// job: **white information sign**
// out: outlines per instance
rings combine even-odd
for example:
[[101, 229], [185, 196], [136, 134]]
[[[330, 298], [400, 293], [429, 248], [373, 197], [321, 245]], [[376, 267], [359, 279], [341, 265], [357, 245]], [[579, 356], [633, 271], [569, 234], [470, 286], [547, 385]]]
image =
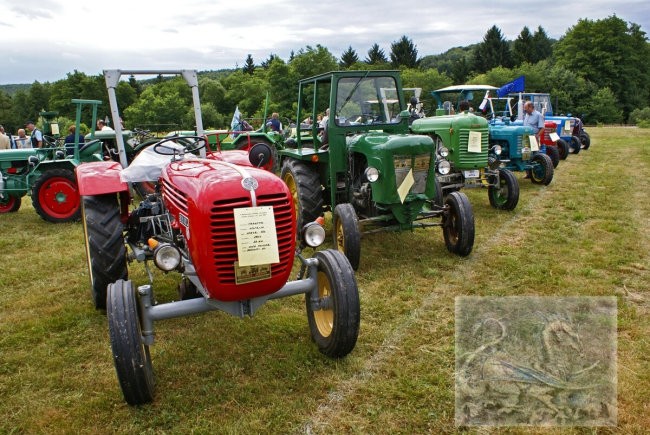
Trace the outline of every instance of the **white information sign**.
[[531, 151], [539, 151], [539, 147], [536, 136], [534, 135], [530, 135], [529, 138], [530, 145]]
[[468, 148], [468, 152], [475, 153], [481, 153], [481, 132], [475, 131], [470, 131], [469, 134]]
[[405, 199], [411, 188], [415, 182], [412, 169], [411, 168], [401, 184], [398, 188], [398, 194], [401, 202], [403, 203]]
[[557, 133], [553, 132], [549, 135], [551, 139], [554, 142], [558, 141], [560, 138], [560, 137]]
[[279, 262], [279, 251], [277, 241], [276, 229], [273, 211], [273, 207], [269, 206], [263, 206], [259, 207], [251, 207], [234, 209], [235, 228], [236, 234], [238, 254], [238, 266], [250, 266], [277, 263]]

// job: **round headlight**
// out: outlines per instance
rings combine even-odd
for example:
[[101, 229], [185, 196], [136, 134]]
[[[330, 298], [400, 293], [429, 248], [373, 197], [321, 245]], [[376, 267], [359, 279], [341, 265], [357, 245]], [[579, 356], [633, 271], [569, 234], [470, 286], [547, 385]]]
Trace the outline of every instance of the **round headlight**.
[[502, 151], [502, 149], [500, 145], [494, 145], [493, 148], [494, 153], [497, 155], [501, 155]]
[[376, 168], [372, 167], [368, 167], [365, 171], [365, 176], [368, 181], [372, 183], [377, 181], [379, 177], [379, 170]]
[[445, 160], [442, 160], [438, 162], [438, 171], [441, 175], [445, 175], [449, 173], [451, 169], [451, 165], [449, 161]]
[[158, 268], [164, 271], [170, 271], [176, 269], [179, 265], [181, 260], [181, 256], [179, 250], [175, 247], [168, 243], [162, 243], [155, 248], [154, 255], [154, 262]]
[[304, 226], [302, 231], [303, 239], [306, 244], [311, 247], [315, 247], [319, 246], [324, 242], [325, 238], [325, 231], [323, 227], [317, 222], [309, 222]]
[[449, 150], [445, 147], [443, 146], [439, 148], [438, 153], [439, 155], [443, 157], [447, 157], [449, 154]]

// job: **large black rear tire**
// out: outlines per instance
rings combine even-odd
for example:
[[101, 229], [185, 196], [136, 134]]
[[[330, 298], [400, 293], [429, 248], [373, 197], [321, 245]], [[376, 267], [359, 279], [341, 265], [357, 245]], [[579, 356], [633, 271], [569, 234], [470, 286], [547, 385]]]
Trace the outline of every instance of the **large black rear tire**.
[[443, 215], [443, 222], [442, 222], [445, 244], [449, 252], [465, 257], [472, 252], [475, 235], [475, 227], [473, 211], [471, 204], [465, 194], [461, 192], [452, 192], [446, 197], [445, 204], [450, 207]]
[[489, 202], [492, 207], [503, 210], [512, 210], [517, 206], [519, 197], [519, 184], [515, 175], [510, 171], [506, 169], [499, 169], [499, 186], [490, 185], [488, 189]]
[[126, 253], [123, 236], [123, 226], [120, 215], [120, 209], [116, 194], [93, 196], [83, 196], [82, 201], [82, 217], [88, 267], [89, 271], [92, 299], [96, 309], [106, 309], [107, 286], [118, 280], [126, 280], [128, 276]]
[[109, 332], [114, 363], [118, 379], [126, 402], [131, 405], [141, 405], [152, 401], [155, 387], [152, 364], [148, 345], [144, 345], [139, 311], [139, 301], [133, 288], [131, 281], [119, 280], [108, 287], [108, 295], [107, 312]]
[[570, 152], [569, 144], [565, 141], [563, 139], [559, 139], [556, 143], [559, 152], [559, 156], [561, 160], [566, 160]]
[[[360, 306], [358, 289], [353, 270], [347, 258], [340, 252], [329, 249], [317, 252], [314, 257], [318, 259], [318, 301], [311, 301], [310, 292], [306, 296], [306, 307], [309, 326], [312, 338], [315, 342], [320, 352], [332, 358], [338, 358], [346, 356], [355, 347], [359, 332], [360, 318]], [[321, 303], [321, 309], [314, 309], [312, 303]]]
[[544, 148], [546, 149], [546, 153], [550, 158], [552, 162], [554, 168], [557, 168], [558, 165], [560, 160], [559, 151], [555, 146], [550, 146], [548, 145]]
[[300, 161], [292, 159], [286, 159], [283, 164], [281, 174], [281, 178], [287, 185], [293, 197], [298, 232], [302, 231], [303, 226], [307, 223], [313, 221], [323, 214], [323, 198], [321, 185], [319, 175], [317, 170]]
[[348, 203], [343, 203], [336, 206], [333, 213], [334, 238], [335, 244], [339, 252], [343, 253], [348, 259], [353, 269], [357, 270], [360, 262], [361, 248], [361, 235], [357, 215], [352, 205]]

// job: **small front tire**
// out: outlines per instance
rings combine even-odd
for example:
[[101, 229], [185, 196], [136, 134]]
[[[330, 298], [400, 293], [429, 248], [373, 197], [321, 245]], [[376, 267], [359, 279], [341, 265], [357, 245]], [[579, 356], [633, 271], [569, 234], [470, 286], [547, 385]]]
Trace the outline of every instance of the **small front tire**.
[[4, 202], [0, 202], [0, 214], [17, 212], [21, 205], [22, 200], [21, 197], [17, 197], [9, 195]]
[[312, 338], [316, 344], [320, 352], [332, 358], [342, 358], [352, 351], [355, 346], [358, 337], [360, 321], [360, 306], [358, 289], [353, 270], [347, 258], [340, 252], [329, 249], [315, 253], [315, 257], [318, 261], [318, 289], [306, 294], [306, 307], [309, 326]]
[[532, 168], [527, 171], [533, 184], [541, 184], [546, 185], [550, 184], [553, 178], [554, 172], [553, 166], [550, 158], [546, 154], [538, 153], [532, 157], [531, 162]]
[[570, 145], [571, 151], [571, 153], [576, 154], [580, 152], [582, 145], [580, 138], [576, 136], [572, 136], [571, 139]]
[[506, 169], [499, 169], [499, 186], [490, 185], [488, 189], [488, 193], [490, 204], [493, 208], [504, 210], [512, 210], [517, 206], [519, 197], [519, 184], [517, 179], [513, 173]]
[[471, 204], [465, 194], [460, 192], [451, 192], [446, 198], [445, 203], [449, 208], [443, 215], [443, 222], [442, 222], [445, 244], [449, 252], [463, 257], [469, 255], [473, 248], [475, 233], [475, 227], [473, 211]]
[[139, 301], [133, 288], [131, 281], [120, 280], [108, 286], [108, 293], [107, 312], [109, 332], [114, 363], [118, 379], [126, 402], [130, 405], [141, 405], [152, 401], [155, 387], [152, 364], [148, 345], [144, 344], [142, 337], [142, 329], [139, 312]]

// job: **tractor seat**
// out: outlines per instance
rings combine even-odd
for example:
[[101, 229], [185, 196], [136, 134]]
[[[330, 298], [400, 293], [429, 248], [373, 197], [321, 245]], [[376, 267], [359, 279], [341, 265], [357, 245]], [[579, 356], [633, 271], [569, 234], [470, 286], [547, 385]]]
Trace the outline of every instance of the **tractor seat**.
[[[79, 153], [82, 154], [83, 152], [101, 142], [100, 141], [99, 139], [95, 139], [80, 145], [82, 146], [79, 149]], [[67, 143], [66, 145], [65, 143], [66, 155], [69, 156], [74, 155], [74, 148], [75, 144], [73, 143]]]

